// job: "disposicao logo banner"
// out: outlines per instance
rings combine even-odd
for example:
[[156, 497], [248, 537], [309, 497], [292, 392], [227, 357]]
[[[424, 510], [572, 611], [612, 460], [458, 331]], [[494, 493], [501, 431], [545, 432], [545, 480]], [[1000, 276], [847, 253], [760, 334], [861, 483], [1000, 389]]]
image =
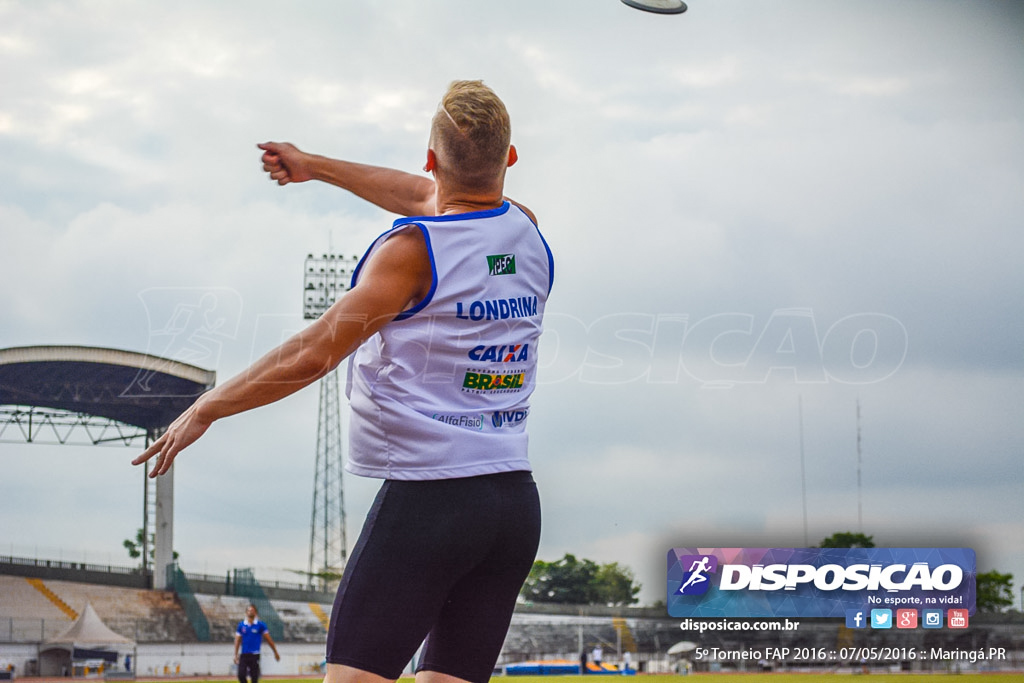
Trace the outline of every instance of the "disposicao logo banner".
[[882, 608], [917, 608], [968, 609], [972, 616], [975, 611], [976, 556], [971, 548], [674, 548], [667, 553], [667, 611], [671, 617], [845, 617], [847, 610], [866, 610]]

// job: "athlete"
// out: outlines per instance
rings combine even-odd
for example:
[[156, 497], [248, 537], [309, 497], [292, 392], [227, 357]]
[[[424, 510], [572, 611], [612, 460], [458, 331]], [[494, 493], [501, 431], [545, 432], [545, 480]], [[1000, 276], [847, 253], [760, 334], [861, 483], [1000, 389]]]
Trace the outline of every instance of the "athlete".
[[238, 668], [238, 683], [258, 683], [260, 675], [260, 654], [262, 642], [266, 641], [272, 650], [276, 661], [280, 661], [280, 655], [265, 623], [258, 619], [257, 607], [250, 604], [246, 610], [246, 617], [238, 624], [234, 640], [234, 661]]
[[432, 119], [425, 168], [431, 178], [304, 153], [288, 143], [263, 143], [263, 168], [281, 185], [315, 179], [331, 183], [403, 217], [372, 243], [355, 270], [352, 289], [315, 322], [234, 378], [203, 395], [134, 463], [156, 458], [151, 477], [166, 473], [180, 451], [200, 437], [215, 420], [273, 402], [319, 379], [350, 355], [348, 390], [351, 407], [349, 472], [384, 479], [339, 585], [328, 634], [326, 683], [395, 681], [423, 642], [417, 675], [418, 683], [487, 682], [500, 652], [519, 590], [533, 563], [539, 538], [540, 509], [527, 452], [526, 422], [537, 369], [537, 346], [553, 274], [552, 256], [529, 210], [503, 196], [505, 173], [517, 160], [505, 104], [481, 81], [456, 81], [450, 85]]

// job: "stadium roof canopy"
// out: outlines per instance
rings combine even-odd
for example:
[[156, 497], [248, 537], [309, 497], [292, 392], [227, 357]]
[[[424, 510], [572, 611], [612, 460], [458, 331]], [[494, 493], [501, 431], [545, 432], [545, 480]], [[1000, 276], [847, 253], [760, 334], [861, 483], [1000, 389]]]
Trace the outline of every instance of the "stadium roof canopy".
[[204, 392], [215, 385], [216, 372], [177, 361], [141, 353], [115, 349], [80, 346], [32, 346], [0, 349], [0, 404], [49, 408], [106, 418], [144, 429], [151, 433], [164, 429]]

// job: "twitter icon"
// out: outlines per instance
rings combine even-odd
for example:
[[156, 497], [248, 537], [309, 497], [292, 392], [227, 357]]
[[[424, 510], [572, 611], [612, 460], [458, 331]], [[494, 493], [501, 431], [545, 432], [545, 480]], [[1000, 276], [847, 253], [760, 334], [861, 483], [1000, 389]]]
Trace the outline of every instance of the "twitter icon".
[[870, 614], [871, 618], [871, 627], [877, 629], [892, 629], [892, 611], [889, 609], [872, 609]]

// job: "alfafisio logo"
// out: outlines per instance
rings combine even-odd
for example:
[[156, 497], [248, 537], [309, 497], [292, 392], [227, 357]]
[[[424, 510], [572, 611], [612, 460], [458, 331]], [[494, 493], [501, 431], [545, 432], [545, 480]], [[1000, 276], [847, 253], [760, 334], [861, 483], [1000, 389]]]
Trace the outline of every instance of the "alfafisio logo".
[[718, 558], [713, 555], [688, 555], [679, 558], [680, 566], [689, 568], [685, 572], [683, 581], [676, 594], [681, 595], [702, 595], [707, 592], [710, 585], [709, 574], [716, 573], [718, 566]]
[[490, 276], [516, 274], [515, 254], [502, 254], [500, 255], [487, 255], [489, 274]]
[[432, 419], [451, 425], [478, 431], [482, 430], [484, 425], [484, 416], [480, 414], [433, 414]]

